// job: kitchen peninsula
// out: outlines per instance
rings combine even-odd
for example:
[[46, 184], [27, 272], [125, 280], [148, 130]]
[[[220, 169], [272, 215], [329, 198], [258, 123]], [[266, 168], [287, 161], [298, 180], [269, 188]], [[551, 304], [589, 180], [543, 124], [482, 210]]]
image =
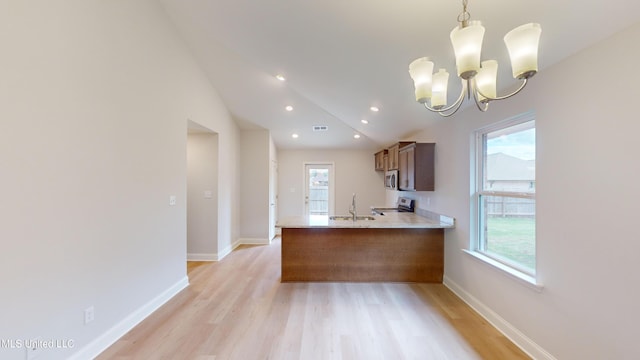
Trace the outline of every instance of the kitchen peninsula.
[[418, 282], [441, 283], [443, 278], [444, 262], [444, 229], [454, 227], [454, 222], [452, 218], [428, 212], [422, 216], [412, 213], [387, 213], [383, 215], [376, 215], [367, 220], [359, 220], [345, 219], [333, 220], [326, 216], [311, 217], [303, 216], [284, 218], [277, 224], [282, 230], [282, 282], [311, 281], [378, 282]]

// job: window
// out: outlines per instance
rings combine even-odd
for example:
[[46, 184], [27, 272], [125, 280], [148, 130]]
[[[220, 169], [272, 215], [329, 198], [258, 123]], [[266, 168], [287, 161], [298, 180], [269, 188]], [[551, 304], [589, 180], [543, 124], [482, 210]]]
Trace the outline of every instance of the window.
[[472, 241], [475, 245], [473, 250], [518, 272], [533, 276], [536, 270], [535, 247], [536, 238], [535, 233], [535, 148], [535, 121], [532, 114], [523, 116], [478, 130], [475, 135], [477, 156], [476, 165], [475, 213], [477, 217], [477, 230]]

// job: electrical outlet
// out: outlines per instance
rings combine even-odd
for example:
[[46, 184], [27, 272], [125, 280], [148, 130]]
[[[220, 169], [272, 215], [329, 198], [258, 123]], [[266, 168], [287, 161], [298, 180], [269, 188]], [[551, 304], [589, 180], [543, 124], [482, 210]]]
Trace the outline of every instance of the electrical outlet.
[[41, 338], [35, 338], [37, 339], [30, 340], [25, 342], [26, 348], [26, 358], [27, 360], [31, 360], [36, 358], [41, 355], [42, 351], [42, 347], [41, 347], [37, 345], [41, 343]]
[[84, 310], [84, 321], [85, 325], [90, 323], [90, 322], [94, 321], [95, 317], [95, 311], [93, 306], [90, 306]]
[[177, 200], [176, 196], [172, 195], [169, 198], [169, 205], [171, 206], [175, 206], [177, 202]]

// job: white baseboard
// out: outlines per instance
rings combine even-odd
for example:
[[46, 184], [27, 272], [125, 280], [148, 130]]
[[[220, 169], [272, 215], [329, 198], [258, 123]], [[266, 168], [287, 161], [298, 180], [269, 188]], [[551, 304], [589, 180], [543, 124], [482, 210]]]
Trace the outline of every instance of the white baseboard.
[[217, 261], [221, 260], [229, 254], [239, 246], [242, 245], [269, 245], [270, 241], [266, 238], [238, 238], [229, 246], [219, 253], [217, 255]]
[[187, 261], [216, 261], [218, 260], [217, 255], [218, 254], [212, 253], [187, 253]]
[[244, 244], [247, 245], [269, 245], [270, 243], [269, 238], [238, 238], [231, 244], [221, 251], [217, 253], [187, 253], [187, 261], [219, 261], [228, 255], [235, 249], [239, 246]]
[[449, 278], [445, 276], [442, 283], [453, 292], [479, 314], [508, 338], [517, 346], [534, 359], [558, 360], [540, 346], [526, 336], [503, 318], [481, 302]]
[[140, 308], [132, 313], [113, 327], [82, 348], [70, 357], [71, 360], [77, 360], [92, 359], [96, 357], [155, 311], [189, 285], [188, 276], [185, 277]]
[[269, 245], [270, 243], [269, 239], [267, 238], [239, 238], [238, 240], [239, 244], [254, 245]]
[[240, 245], [239, 241], [237, 240], [231, 244], [218, 253], [216, 255], [216, 261], [220, 261], [221, 260], [228, 255], [236, 248]]

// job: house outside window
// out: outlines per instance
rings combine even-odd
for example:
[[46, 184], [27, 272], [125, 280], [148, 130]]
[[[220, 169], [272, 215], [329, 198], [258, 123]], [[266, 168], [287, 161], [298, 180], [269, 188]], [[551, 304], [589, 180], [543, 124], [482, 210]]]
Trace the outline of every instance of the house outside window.
[[517, 118], [495, 124], [476, 131], [476, 183], [474, 197], [474, 212], [477, 217], [477, 229], [472, 240], [472, 250], [516, 271], [533, 277], [536, 271], [535, 234], [535, 167], [536, 163], [535, 138], [535, 121], [532, 113]]

